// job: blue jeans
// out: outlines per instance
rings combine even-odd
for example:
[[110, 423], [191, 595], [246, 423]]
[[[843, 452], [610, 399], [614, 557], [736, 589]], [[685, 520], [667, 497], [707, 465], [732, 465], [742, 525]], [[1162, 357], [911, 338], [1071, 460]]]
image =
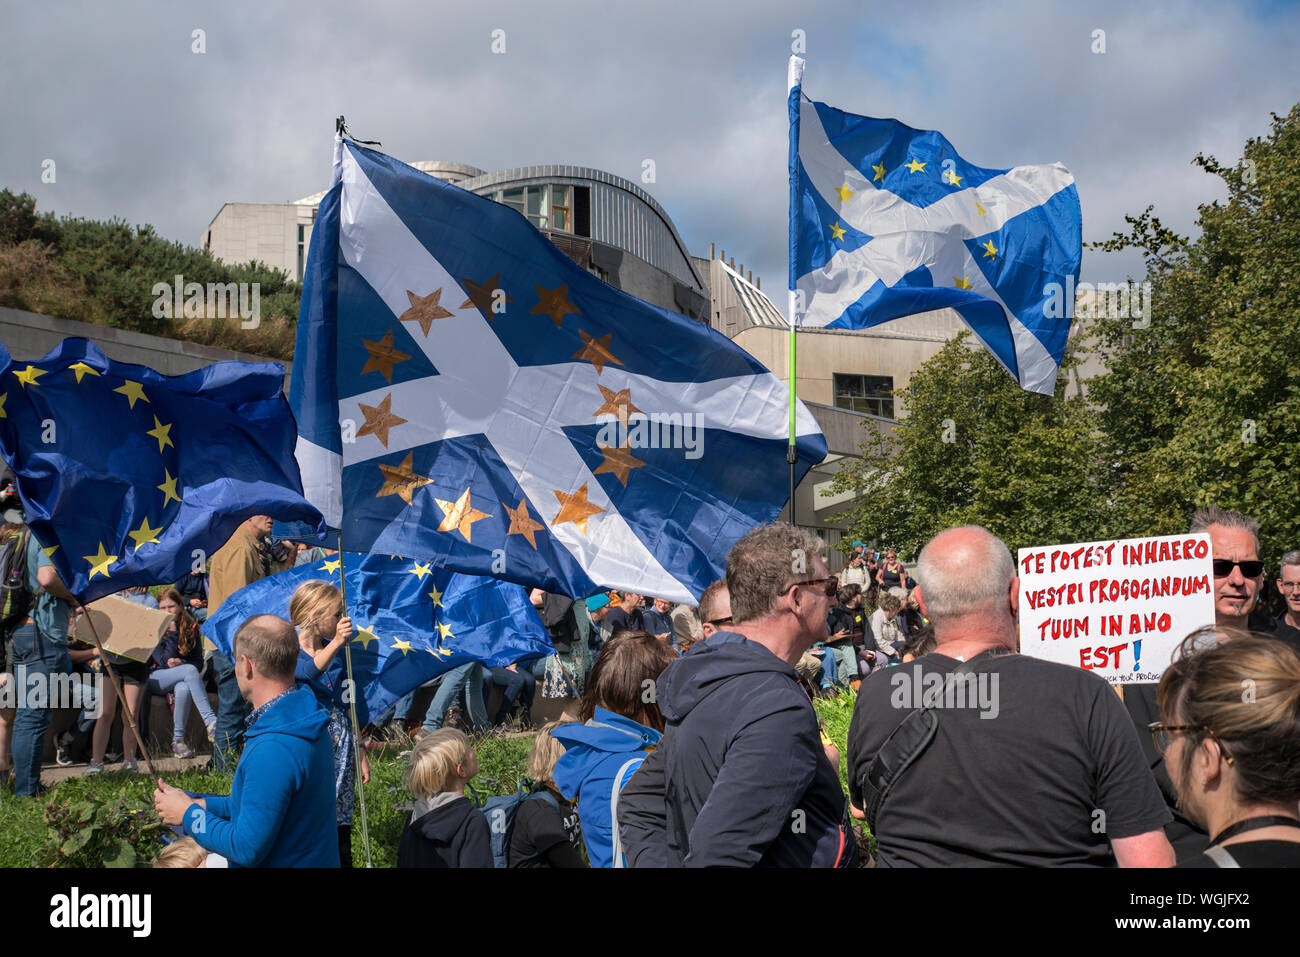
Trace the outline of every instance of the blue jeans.
[[856, 650], [851, 641], [847, 640], [825, 646], [829, 654], [833, 652], [836, 668], [836, 678], [839, 683], [847, 685], [850, 680], [859, 676]]
[[192, 664], [185, 663], [173, 668], [159, 669], [150, 674], [146, 688], [147, 693], [163, 695], [174, 690], [175, 702], [173, 713], [173, 740], [180, 741], [184, 740], [186, 724], [192, 703], [197, 707], [206, 727], [213, 725], [217, 719], [211, 708], [205, 688], [197, 670]]
[[828, 689], [835, 686], [837, 679], [837, 666], [836, 657], [832, 649], [822, 647], [823, 654], [821, 658], [822, 664], [822, 676], [821, 685], [823, 689]]
[[494, 724], [503, 724], [508, 718], [517, 700], [522, 696], [525, 707], [530, 712], [534, 700], [536, 681], [531, 669], [532, 662], [526, 662], [516, 665], [516, 670], [512, 671], [505, 667], [494, 667], [489, 670], [488, 687], [499, 685], [503, 688], [501, 703], [493, 720]]
[[218, 690], [218, 709], [212, 765], [219, 770], [226, 770], [228, 761], [232, 767], [242, 743], [246, 720], [252, 709], [239, 690], [233, 664], [220, 651], [213, 651], [212, 660], [216, 675]]
[[465, 689], [466, 704], [473, 729], [477, 732], [490, 731], [492, 726], [487, 717], [483, 694], [484, 666], [477, 662], [469, 662], [448, 672], [443, 676], [428, 710], [423, 726], [426, 731], [436, 731], [441, 727], [447, 711], [452, 705], [461, 689]]
[[[18, 700], [18, 708], [13, 724], [13, 741], [12, 750], [15, 796], [34, 796], [38, 793], [44, 741], [52, 719], [49, 676], [70, 673], [71, 663], [66, 646], [42, 637], [35, 625], [20, 625], [13, 633], [9, 654]], [[29, 697], [23, 690], [31, 691], [32, 677], [37, 677], [37, 682], [45, 685], [44, 707], [26, 707]]]

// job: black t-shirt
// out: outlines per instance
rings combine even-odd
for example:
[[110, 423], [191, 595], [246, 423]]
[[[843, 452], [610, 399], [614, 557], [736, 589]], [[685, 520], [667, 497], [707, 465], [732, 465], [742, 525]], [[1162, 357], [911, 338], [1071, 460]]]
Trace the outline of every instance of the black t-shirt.
[[1150, 723], [1161, 720], [1158, 705], [1158, 684], [1124, 685], [1123, 704], [1133, 723], [1147, 764], [1173, 818], [1165, 828], [1166, 835], [1174, 849], [1177, 861], [1197, 856], [1208, 846], [1209, 836], [1199, 826], [1184, 815], [1178, 807], [1178, 795], [1168, 774], [1163, 757], [1156, 750], [1149, 728]]
[[[508, 856], [509, 867], [538, 867], [553, 866], [546, 861], [548, 857], [570, 866], [583, 866], [579, 851], [582, 841], [577, 809], [557, 798], [559, 805], [558, 809], [543, 797], [532, 797], [520, 803], [514, 820]], [[559, 855], [550, 852], [560, 844], [567, 844], [566, 853]]]
[[566, 654], [570, 652], [572, 644], [578, 640], [578, 626], [572, 599], [558, 594], [544, 593], [543, 604], [539, 610], [539, 614], [557, 653]]
[[[1144, 758], [1132, 725], [1114, 691], [1100, 678], [1081, 669], [1015, 654], [977, 656], [970, 664], [971, 672], [936, 711], [939, 727], [932, 742], [911, 767], [902, 772], [876, 820], [879, 866], [978, 866], [1115, 865], [1108, 839], [1135, 836], [1160, 828], [1171, 819]], [[864, 807], [860, 781], [880, 747], [911, 710], [918, 708], [960, 662], [933, 652], [914, 662], [873, 673], [861, 685], [848, 737], [849, 786], [854, 805]]]
[[[1300, 843], [1275, 840], [1234, 843], [1223, 847], [1242, 868], [1300, 868]], [[1219, 866], [1204, 853], [1178, 863], [1177, 868], [1215, 868]]]
[[1300, 653], [1300, 629], [1296, 629], [1286, 622], [1285, 614], [1274, 621], [1271, 636], [1288, 644]]
[[610, 628], [610, 635], [616, 634], [620, 631], [640, 631], [644, 630], [642, 611], [639, 607], [628, 612], [619, 606], [610, 612], [606, 619]]

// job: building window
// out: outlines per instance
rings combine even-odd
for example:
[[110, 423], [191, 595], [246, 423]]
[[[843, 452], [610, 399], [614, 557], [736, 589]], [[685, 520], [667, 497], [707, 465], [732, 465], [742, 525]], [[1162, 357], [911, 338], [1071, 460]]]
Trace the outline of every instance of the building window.
[[841, 408], [891, 419], [894, 418], [893, 379], [889, 376], [878, 376], [834, 373], [833, 377], [835, 406]]
[[537, 229], [549, 229], [583, 235], [589, 234], [584, 221], [586, 211], [584, 189], [577, 189], [579, 208], [575, 210], [575, 187], [557, 185], [535, 185], [503, 190], [496, 194], [496, 201], [515, 210], [528, 219]]
[[561, 185], [552, 185], [550, 189], [551, 193], [550, 203], [552, 223], [551, 228], [568, 232], [572, 231], [571, 211], [572, 207], [570, 187]]
[[297, 279], [301, 282], [304, 274], [305, 256], [305, 228], [304, 224], [298, 224], [297, 229]]

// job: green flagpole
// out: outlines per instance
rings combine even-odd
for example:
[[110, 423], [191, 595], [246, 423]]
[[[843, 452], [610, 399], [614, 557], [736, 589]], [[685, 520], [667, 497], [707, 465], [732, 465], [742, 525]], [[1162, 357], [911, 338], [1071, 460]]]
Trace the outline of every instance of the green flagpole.
[[796, 286], [797, 244], [796, 216], [797, 212], [797, 182], [800, 104], [804, 61], [800, 56], [791, 55], [788, 65], [788, 112], [790, 124], [788, 166], [790, 189], [789, 212], [789, 293], [788, 316], [790, 326], [788, 367], [789, 411], [787, 460], [789, 467], [789, 522], [796, 525], [796, 469], [798, 460], [796, 444], [796, 393], [797, 387], [796, 334], [801, 310]]
[[[351, 648], [352, 639], [348, 639], [344, 646], [349, 708], [353, 734], [353, 755], [355, 771], [355, 789], [359, 797], [359, 805], [361, 832], [366, 868], [373, 868], [368, 833], [367, 812], [364, 785], [361, 780], [361, 738], [356, 706], [357, 686], [353, 676]], [[346, 577], [340, 531], [336, 540], [338, 546], [340, 589], [344, 610], [347, 615]]]

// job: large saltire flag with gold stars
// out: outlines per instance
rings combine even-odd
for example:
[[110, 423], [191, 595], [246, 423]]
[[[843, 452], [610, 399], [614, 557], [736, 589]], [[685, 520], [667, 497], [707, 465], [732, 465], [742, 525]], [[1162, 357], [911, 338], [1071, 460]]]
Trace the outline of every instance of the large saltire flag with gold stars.
[[[458, 571], [500, 578], [580, 597], [611, 586], [690, 603], [721, 573], [729, 547], [748, 530], [777, 516], [787, 497], [788, 389], [747, 353], [707, 326], [624, 294], [576, 265], [518, 213], [346, 140], [337, 140], [333, 185], [321, 202], [312, 236], [290, 394], [301, 435], [297, 453], [308, 497], [341, 532], [343, 549], [415, 556]], [[798, 405], [798, 476], [825, 457], [826, 443], [809, 411]]]
[[[258, 580], [232, 594], [200, 629], [229, 657], [234, 632], [250, 615], [268, 613], [288, 617], [289, 602], [295, 590], [306, 581], [325, 580], [339, 586], [345, 572], [347, 608], [355, 629], [351, 649], [359, 722], [364, 725], [405, 694], [450, 669], [470, 661], [503, 667], [521, 660], [547, 656], [555, 652], [545, 628], [521, 586], [482, 577], [453, 573], [422, 562], [385, 555], [344, 553]], [[349, 703], [344, 693], [345, 657], [340, 651], [322, 677], [341, 705]]]
[[167, 376], [142, 366], [112, 361], [88, 339], [67, 339], [41, 360], [17, 363], [0, 344], [0, 451], [13, 469], [30, 526], [72, 594], [85, 603], [132, 586], [174, 582], [221, 547], [243, 520], [256, 513], [319, 525], [321, 514], [304, 499], [293, 453], [296, 429], [282, 391], [284, 370], [276, 363], [219, 362], [181, 376]]
[[988, 169], [969, 164], [939, 132], [913, 129], [895, 120], [857, 116], [808, 99], [801, 91], [802, 59], [791, 57], [789, 104], [791, 135], [790, 315], [797, 326], [862, 329], [905, 316], [951, 307], [1025, 390], [1052, 395], [1071, 324], [1064, 300], [1078, 278], [1082, 252], [1080, 203], [1072, 174], [1061, 164]]

